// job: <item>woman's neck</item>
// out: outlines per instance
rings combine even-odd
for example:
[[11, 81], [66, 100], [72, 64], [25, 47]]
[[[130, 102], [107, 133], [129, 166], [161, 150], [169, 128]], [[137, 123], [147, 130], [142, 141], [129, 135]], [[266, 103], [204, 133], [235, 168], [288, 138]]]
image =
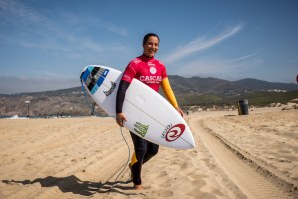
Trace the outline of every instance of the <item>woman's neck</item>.
[[154, 57], [155, 56], [151, 57], [150, 57], [146, 55], [144, 53], [141, 55], [149, 59], [153, 59]]

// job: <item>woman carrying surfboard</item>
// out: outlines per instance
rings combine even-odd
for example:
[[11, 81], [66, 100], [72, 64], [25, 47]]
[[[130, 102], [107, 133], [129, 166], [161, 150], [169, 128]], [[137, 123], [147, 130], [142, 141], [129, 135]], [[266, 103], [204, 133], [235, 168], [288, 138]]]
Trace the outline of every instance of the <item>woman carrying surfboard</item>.
[[[126, 68], [122, 76], [117, 93], [116, 104], [116, 120], [118, 124], [123, 127], [123, 122], [127, 120], [125, 116], [122, 112], [122, 108], [125, 97], [126, 90], [127, 90], [134, 77], [139, 80], [157, 92], [158, 92], [160, 86], [161, 86], [165, 95], [168, 100], [179, 113], [183, 116], [183, 111], [179, 107], [174, 94], [171, 88], [166, 71], [165, 66], [158, 60], [154, 58], [154, 56], [158, 50], [160, 41], [158, 35], [153, 33], [149, 33], [144, 36], [143, 43], [143, 55], [136, 58], [131, 61]], [[134, 184], [134, 189], [143, 189], [142, 184], [141, 175], [142, 165], [158, 153], [159, 146], [144, 139], [131, 132], [131, 135], [134, 146], [135, 151], [132, 157], [130, 165], [131, 170], [132, 174], [132, 180]]]

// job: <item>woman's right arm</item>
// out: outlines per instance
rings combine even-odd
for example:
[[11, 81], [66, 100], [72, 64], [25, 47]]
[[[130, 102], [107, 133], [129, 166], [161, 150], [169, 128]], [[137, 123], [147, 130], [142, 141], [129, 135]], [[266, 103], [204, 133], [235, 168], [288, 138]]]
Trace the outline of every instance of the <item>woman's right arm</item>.
[[125, 116], [123, 112], [122, 114], [122, 109], [125, 97], [126, 92], [130, 84], [129, 82], [122, 80], [121, 79], [117, 93], [116, 100], [116, 121], [119, 126], [123, 127], [123, 121], [127, 121], [126, 117]]

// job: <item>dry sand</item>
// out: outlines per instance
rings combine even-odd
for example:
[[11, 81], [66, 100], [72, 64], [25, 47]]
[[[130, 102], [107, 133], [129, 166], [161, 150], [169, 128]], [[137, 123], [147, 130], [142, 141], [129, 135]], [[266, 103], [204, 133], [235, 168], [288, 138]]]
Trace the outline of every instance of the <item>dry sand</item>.
[[[192, 198], [196, 199], [229, 198], [298, 198], [298, 110], [281, 111], [281, 108], [270, 109], [266, 108], [250, 111], [249, 116], [238, 116], [236, 111], [224, 112], [199, 112], [190, 114], [186, 119], [192, 129], [196, 142], [195, 150], [177, 150], [161, 147], [158, 155], [143, 166], [143, 180], [145, 189], [141, 191], [131, 190], [130, 172], [127, 166], [121, 174], [122, 167], [127, 163], [129, 151], [123, 139], [119, 128], [112, 118], [98, 118], [94, 117], [84, 118], [37, 119], [0, 119], [0, 198], [9, 198], [13, 199], [26, 198], [113, 198], [117, 199], [128, 198], [162, 198], [183, 199]], [[128, 131], [123, 128], [123, 135], [127, 140], [132, 153], [132, 145]]]

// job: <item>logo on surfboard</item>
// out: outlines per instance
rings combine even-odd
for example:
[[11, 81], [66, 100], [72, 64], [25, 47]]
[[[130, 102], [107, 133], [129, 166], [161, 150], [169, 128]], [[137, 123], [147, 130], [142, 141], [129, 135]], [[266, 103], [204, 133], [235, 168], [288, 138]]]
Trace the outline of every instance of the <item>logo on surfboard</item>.
[[112, 95], [111, 94], [115, 89], [117, 84], [116, 83], [111, 81], [111, 88], [107, 91], [103, 91], [106, 96]]
[[162, 138], [165, 138], [167, 142], [171, 142], [176, 140], [184, 133], [185, 129], [185, 125], [183, 124], [177, 124], [173, 126], [171, 125], [173, 124], [171, 124], [167, 126], [165, 130], [164, 130], [162, 134]]
[[107, 76], [110, 70], [103, 68], [91, 66], [87, 66], [89, 67], [81, 74], [81, 81], [84, 81], [88, 89], [91, 93], [92, 95], [96, 92], [103, 82], [104, 80]]
[[150, 125], [145, 125], [139, 122], [136, 122], [134, 125], [135, 128], [134, 129], [135, 133], [136, 132], [143, 137], [145, 136], [148, 130], [149, 126]]

